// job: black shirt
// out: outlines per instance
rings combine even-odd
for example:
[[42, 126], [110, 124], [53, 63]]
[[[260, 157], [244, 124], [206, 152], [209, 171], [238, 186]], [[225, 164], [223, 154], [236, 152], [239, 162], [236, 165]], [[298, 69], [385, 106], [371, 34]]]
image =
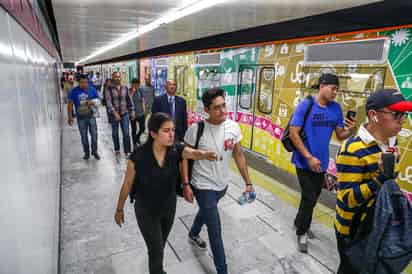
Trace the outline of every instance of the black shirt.
[[180, 144], [175, 144], [167, 149], [165, 159], [162, 167], [160, 167], [154, 155], [152, 145], [145, 144], [145, 145], [139, 147], [131, 154], [129, 159], [134, 162], [136, 174], [132, 190], [131, 195], [135, 200], [135, 203], [140, 207], [155, 210], [161, 210], [162, 208], [171, 206], [176, 200], [176, 185], [179, 174], [179, 162], [182, 158], [182, 154], [184, 146]]

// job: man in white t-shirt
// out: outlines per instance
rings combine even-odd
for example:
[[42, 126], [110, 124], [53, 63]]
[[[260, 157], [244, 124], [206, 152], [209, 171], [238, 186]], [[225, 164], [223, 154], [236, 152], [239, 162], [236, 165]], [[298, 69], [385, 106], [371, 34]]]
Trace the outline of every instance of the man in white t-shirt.
[[[246, 160], [240, 145], [240, 141], [242, 137], [238, 124], [231, 120], [227, 119], [227, 107], [225, 102], [224, 91], [219, 88], [213, 88], [206, 91], [202, 97], [205, 112], [210, 116], [204, 121], [205, 125], [203, 133], [198, 146], [199, 149], [215, 151], [218, 155], [217, 161], [208, 161], [200, 160], [194, 162], [191, 180], [192, 189], [189, 185], [189, 182], [184, 182], [184, 195], [186, 200], [192, 202], [194, 194], [199, 205], [199, 209], [189, 234], [189, 238], [192, 244], [201, 249], [206, 249], [206, 242], [199, 237], [202, 226], [206, 224], [215, 265], [218, 274], [228, 274], [221, 230], [221, 223], [217, 204], [221, 198], [225, 195], [230, 179], [229, 171], [231, 158], [233, 157], [240, 172], [246, 184], [245, 191], [250, 192], [254, 191], [248, 172]], [[184, 140], [187, 145], [194, 146], [196, 139], [198, 124], [195, 124], [186, 131]]]

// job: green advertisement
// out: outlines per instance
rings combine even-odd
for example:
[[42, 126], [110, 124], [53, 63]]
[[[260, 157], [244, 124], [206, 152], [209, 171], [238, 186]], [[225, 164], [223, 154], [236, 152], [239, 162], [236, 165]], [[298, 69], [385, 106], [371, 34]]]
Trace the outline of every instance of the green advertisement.
[[390, 49], [388, 58], [390, 63], [398, 85], [406, 99], [412, 100], [412, 69], [411, 65], [412, 61], [412, 29], [406, 28], [391, 31], [383, 32], [382, 35], [390, 38]]

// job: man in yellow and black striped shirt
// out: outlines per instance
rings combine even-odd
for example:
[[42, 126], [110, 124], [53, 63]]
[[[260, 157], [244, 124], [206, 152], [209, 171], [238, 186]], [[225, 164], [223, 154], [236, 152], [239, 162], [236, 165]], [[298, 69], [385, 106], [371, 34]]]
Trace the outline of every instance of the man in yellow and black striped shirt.
[[[407, 102], [398, 90], [388, 89], [377, 91], [368, 98], [366, 105], [366, 111], [369, 122], [365, 125], [361, 126], [356, 136], [353, 136], [344, 142], [336, 158], [338, 185], [335, 226], [341, 263], [338, 270], [339, 274], [356, 273], [353, 269], [348, 259], [345, 254], [348, 242], [353, 239], [359, 227], [360, 223], [366, 222], [369, 209], [375, 206], [375, 195], [379, 189], [380, 185], [387, 179], [381, 171], [381, 158], [382, 152], [393, 152], [397, 154], [398, 150], [396, 147], [396, 136], [402, 128], [402, 124], [407, 116], [407, 112], [412, 110], [412, 102]], [[399, 168], [395, 165], [395, 172]]]

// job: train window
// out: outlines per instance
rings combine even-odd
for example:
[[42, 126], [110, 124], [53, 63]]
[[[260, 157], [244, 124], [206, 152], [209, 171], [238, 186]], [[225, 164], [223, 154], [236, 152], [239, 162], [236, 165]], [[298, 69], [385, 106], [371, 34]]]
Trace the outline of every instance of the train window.
[[203, 80], [216, 81], [220, 81], [220, 73], [218, 69], [216, 68], [209, 68], [205, 69], [201, 69], [199, 72], [199, 80]]
[[377, 67], [365, 66], [351, 65], [349, 66], [336, 66], [332, 69], [325, 71], [323, 67], [307, 66], [303, 71], [305, 78], [302, 84], [302, 89], [304, 89], [306, 93], [314, 93], [317, 89], [318, 80], [321, 74], [327, 72], [336, 74], [339, 78], [339, 88], [338, 93], [346, 96], [361, 97], [368, 97], [370, 93], [380, 88], [383, 88], [385, 80], [385, 75], [386, 67]]
[[258, 109], [261, 113], [268, 114], [272, 113], [273, 100], [273, 96], [275, 85], [275, 77], [276, 73], [275, 68], [271, 67], [264, 67], [260, 69], [259, 75], [258, 92]]
[[187, 66], [176, 66], [175, 69], [175, 79], [177, 86], [177, 90], [181, 92], [182, 94], [186, 96], [187, 95], [186, 90], [185, 83]]
[[243, 109], [248, 110], [252, 107], [252, 99], [254, 86], [255, 70], [251, 68], [245, 68], [241, 70], [240, 76], [239, 107]]

